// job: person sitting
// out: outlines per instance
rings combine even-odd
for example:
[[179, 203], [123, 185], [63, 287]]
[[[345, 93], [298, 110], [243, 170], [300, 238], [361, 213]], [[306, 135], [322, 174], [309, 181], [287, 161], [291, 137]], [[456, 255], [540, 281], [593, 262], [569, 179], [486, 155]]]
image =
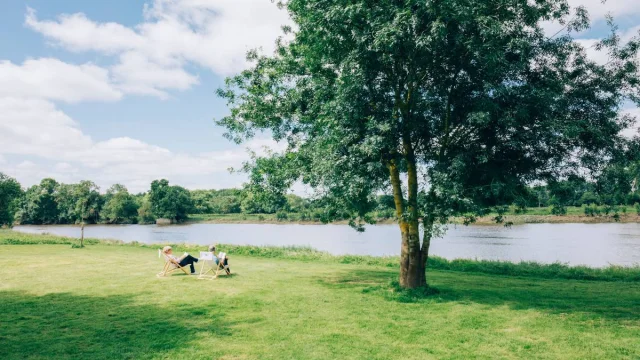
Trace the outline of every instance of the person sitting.
[[187, 266], [185, 265], [190, 265], [191, 275], [195, 275], [197, 274], [195, 270], [194, 263], [196, 263], [200, 260], [185, 252], [181, 257], [174, 256], [171, 246], [165, 246], [163, 249], [163, 253], [169, 258], [173, 260], [175, 264], [177, 264], [182, 267]]
[[216, 252], [216, 247], [215, 245], [211, 245], [208, 250], [213, 254], [216, 265], [219, 265], [222, 257], [224, 270], [226, 271], [227, 275], [231, 275], [230, 269], [228, 263], [228, 258], [225, 253], [220, 253], [220, 258], [216, 255], [215, 250]]

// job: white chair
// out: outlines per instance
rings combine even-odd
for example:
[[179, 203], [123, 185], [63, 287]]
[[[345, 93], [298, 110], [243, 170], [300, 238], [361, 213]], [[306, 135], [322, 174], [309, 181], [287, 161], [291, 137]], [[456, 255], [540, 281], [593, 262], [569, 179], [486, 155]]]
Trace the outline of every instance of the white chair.
[[216, 278], [221, 270], [224, 270], [223, 259], [218, 258], [219, 261], [216, 265], [216, 258], [213, 252], [200, 252], [199, 259], [202, 263], [198, 279], [212, 280]]

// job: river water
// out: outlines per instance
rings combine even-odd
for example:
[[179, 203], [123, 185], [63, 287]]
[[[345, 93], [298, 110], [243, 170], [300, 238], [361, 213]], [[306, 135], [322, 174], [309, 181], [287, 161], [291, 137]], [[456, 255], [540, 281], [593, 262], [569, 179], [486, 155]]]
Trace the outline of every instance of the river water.
[[[528, 260], [546, 263], [560, 262], [574, 265], [584, 265], [600, 267], [612, 264], [628, 266], [640, 264], [640, 223], [607, 223], [603, 224], [537, 224], [515, 225], [509, 228], [501, 226], [474, 226], [450, 225], [445, 237], [432, 240], [431, 253], [448, 259], [461, 258], [515, 261]], [[369, 226], [364, 233], [359, 233], [345, 225], [249, 224], [190, 224], [166, 226], [144, 225], [94, 225], [85, 227], [85, 237], [154, 243], [186, 243], [201, 244], [222, 243], [246, 245], [308, 246], [337, 255], [347, 254], [380, 256], [387, 255], [398, 255], [400, 250], [399, 230], [396, 225], [383, 225]], [[48, 233], [79, 238], [80, 230], [78, 226], [16, 226], [14, 230], [32, 233]]]

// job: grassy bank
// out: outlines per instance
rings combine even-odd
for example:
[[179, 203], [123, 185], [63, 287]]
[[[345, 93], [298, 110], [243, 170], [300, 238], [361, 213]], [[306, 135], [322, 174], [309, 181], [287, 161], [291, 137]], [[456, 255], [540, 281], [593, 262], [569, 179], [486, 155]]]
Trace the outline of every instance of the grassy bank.
[[203, 282], [191, 276], [179, 275], [159, 279], [154, 275], [162, 267], [154, 249], [136, 246], [109, 246], [98, 244], [79, 249], [58, 245], [0, 246], [0, 302], [4, 311], [0, 321], [0, 343], [3, 359], [115, 359], [357, 359], [637, 359], [640, 355], [640, 283], [521, 278], [434, 270], [429, 273], [430, 284], [440, 292], [431, 296], [401, 291], [393, 284], [398, 272], [385, 266], [329, 263], [321, 261], [302, 261], [280, 258], [281, 254], [250, 256], [233, 253], [231, 264], [234, 276]]
[[[510, 207], [504, 220], [516, 224], [541, 223], [602, 223], [625, 222], [640, 222], [640, 217], [633, 206], [617, 206], [617, 216], [613, 216], [614, 212], [606, 213], [604, 206], [597, 207], [600, 215], [586, 216], [584, 207], [567, 207], [566, 215], [552, 215], [552, 207], [529, 208], [523, 213], [517, 213], [516, 207]], [[317, 220], [304, 218], [298, 213], [277, 214], [190, 214], [188, 223], [245, 224], [322, 224]], [[498, 214], [491, 214], [477, 219], [476, 224], [483, 225], [495, 225], [494, 217]], [[395, 220], [380, 214], [372, 214], [379, 224], [395, 224]], [[452, 223], [462, 224], [463, 219], [461, 218], [453, 218]], [[338, 221], [337, 224], [346, 224], [346, 221]]]
[[[594, 268], [582, 266], [570, 266], [558, 263], [550, 264], [542, 264], [534, 262], [523, 262], [515, 263], [499, 261], [459, 259], [449, 260], [435, 256], [430, 256], [428, 269], [510, 276], [519, 276], [555, 279], [640, 282], [640, 266], [631, 267], [611, 266], [604, 268]], [[235, 245], [224, 244], [219, 246], [222, 250], [232, 254], [262, 258], [320, 262], [332, 264], [351, 264], [395, 268], [399, 266], [399, 257], [395, 256], [384, 257], [362, 256], [349, 255], [337, 256], [305, 247], [280, 247]], [[47, 244], [64, 244], [69, 245], [78, 244], [78, 239], [48, 235], [28, 234], [5, 230], [0, 230], [0, 245]], [[116, 240], [85, 239], [86, 245], [118, 245], [138, 247], [146, 247], [156, 249], [159, 245], [148, 245], [137, 243], [126, 243]], [[194, 252], [206, 250], [206, 246], [179, 244], [171, 244], [179, 251], [187, 251]]]
[[[246, 214], [238, 213], [236, 214], [190, 214], [187, 223], [203, 223], [226, 224], [310, 224], [322, 224], [322, 221], [301, 217], [301, 215], [297, 213], [288, 213], [280, 218], [275, 214]], [[380, 219], [380, 224], [391, 224], [395, 222], [391, 219]], [[333, 224], [347, 224], [347, 221], [337, 221]]]

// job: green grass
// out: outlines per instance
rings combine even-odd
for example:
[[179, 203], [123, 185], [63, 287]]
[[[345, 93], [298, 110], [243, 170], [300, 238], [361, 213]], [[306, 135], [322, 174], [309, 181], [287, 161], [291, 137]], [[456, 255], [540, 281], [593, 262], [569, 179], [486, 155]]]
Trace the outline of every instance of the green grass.
[[[430, 256], [429, 261], [429, 269], [511, 276], [583, 280], [640, 282], [640, 265], [630, 267], [620, 266], [610, 266], [603, 268], [594, 268], [583, 266], [571, 266], [559, 263], [545, 264], [534, 262], [522, 262], [516, 263], [501, 261], [459, 259], [449, 260], [436, 256]], [[281, 259], [341, 264], [352, 264], [398, 268], [399, 257], [395, 256], [380, 257], [349, 255], [336, 256], [307, 247], [291, 246], [287, 247], [235, 245], [224, 244], [219, 246], [224, 251], [238, 255], [274, 259]], [[20, 245], [53, 244], [75, 245], [79, 244], [79, 239], [51, 235], [29, 234], [6, 230], [0, 230], [0, 245]], [[87, 246], [96, 245], [115, 245], [135, 247], [144, 247], [156, 249], [161, 245], [148, 245], [135, 242], [127, 243], [117, 240], [101, 240], [88, 238], [84, 240]], [[194, 253], [207, 250], [205, 245], [170, 244], [178, 251], [190, 251]]]
[[637, 359], [640, 355], [640, 283], [536, 279], [473, 274], [448, 271], [429, 271], [429, 281], [440, 293], [427, 296], [418, 292], [401, 292], [393, 283], [397, 276], [397, 270], [383, 266], [344, 264], [274, 258], [252, 257], [231, 253], [232, 276], [206, 282], [183, 274], [160, 279], [155, 277], [161, 266], [154, 249], [144, 247], [93, 245], [79, 250], [63, 245], [0, 245], [0, 298], [3, 314], [0, 318], [0, 347], [3, 359], [112, 359], [117, 358], [140, 359], [398, 359]]

